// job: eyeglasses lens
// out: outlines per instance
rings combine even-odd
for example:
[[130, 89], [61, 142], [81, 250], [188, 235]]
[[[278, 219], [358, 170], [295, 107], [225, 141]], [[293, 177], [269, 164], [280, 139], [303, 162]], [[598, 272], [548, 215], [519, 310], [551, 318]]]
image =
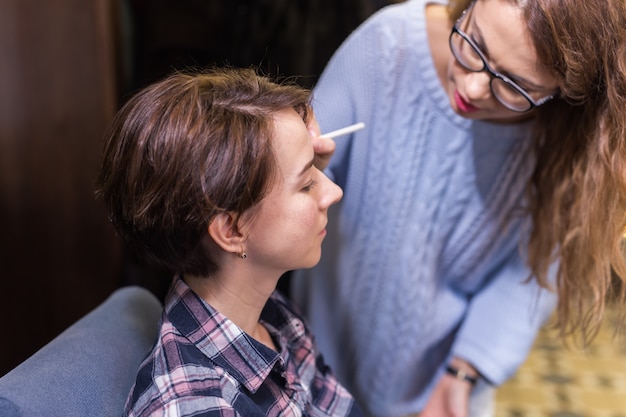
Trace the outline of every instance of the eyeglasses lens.
[[474, 49], [472, 45], [467, 42], [459, 33], [455, 32], [451, 36], [450, 42], [452, 51], [456, 59], [468, 70], [477, 72], [481, 71], [486, 67], [482, 59]]
[[[462, 36], [457, 32], [452, 32], [450, 39], [450, 45], [453, 55], [460, 64], [467, 69], [474, 72], [479, 72], [487, 70], [486, 64], [483, 59], [467, 39]], [[522, 112], [531, 108], [531, 104], [525, 96], [517, 89], [502, 79], [491, 74], [491, 89], [496, 98], [504, 105], [511, 110]]]
[[501, 103], [511, 110], [522, 112], [531, 108], [531, 105], [527, 98], [522, 95], [519, 91], [505, 81], [498, 78], [491, 78], [491, 88], [493, 93]]

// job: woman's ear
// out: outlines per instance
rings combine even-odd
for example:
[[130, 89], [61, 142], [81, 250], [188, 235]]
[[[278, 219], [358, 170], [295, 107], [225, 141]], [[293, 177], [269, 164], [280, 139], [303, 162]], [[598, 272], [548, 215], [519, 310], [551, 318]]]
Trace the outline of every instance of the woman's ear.
[[208, 226], [208, 233], [217, 245], [221, 247], [224, 251], [232, 253], [238, 253], [242, 251], [245, 239], [244, 237], [235, 226], [235, 219], [231, 212], [222, 212], [213, 218], [213, 219]]

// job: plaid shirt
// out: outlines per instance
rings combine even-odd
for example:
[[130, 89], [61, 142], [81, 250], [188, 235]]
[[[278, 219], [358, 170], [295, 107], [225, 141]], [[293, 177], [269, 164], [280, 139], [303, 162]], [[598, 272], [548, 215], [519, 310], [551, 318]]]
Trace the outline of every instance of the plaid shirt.
[[125, 415], [130, 417], [141, 416], [361, 416], [361, 412], [351, 396], [336, 380], [317, 351], [310, 334], [303, 321], [294, 311], [288, 300], [275, 292], [268, 301], [261, 315], [261, 320], [275, 340], [280, 354], [250, 337], [232, 322], [197, 296], [180, 278], [176, 279], [167, 297], [160, 329], [160, 336], [149, 356], [143, 361], [126, 405]]

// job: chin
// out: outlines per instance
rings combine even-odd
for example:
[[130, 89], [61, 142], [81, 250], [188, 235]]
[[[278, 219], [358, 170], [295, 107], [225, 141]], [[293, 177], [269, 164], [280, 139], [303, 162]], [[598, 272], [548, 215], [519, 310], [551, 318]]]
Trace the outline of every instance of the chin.
[[302, 268], [306, 269], [311, 268], [318, 264], [321, 258], [321, 251], [315, 255], [310, 256], [303, 264]]
[[485, 113], [477, 112], [470, 112], [472, 113], [467, 112], [463, 112], [459, 110], [455, 110], [456, 113], [462, 117], [466, 119], [475, 120], [488, 120], [488, 117], [483, 114]]

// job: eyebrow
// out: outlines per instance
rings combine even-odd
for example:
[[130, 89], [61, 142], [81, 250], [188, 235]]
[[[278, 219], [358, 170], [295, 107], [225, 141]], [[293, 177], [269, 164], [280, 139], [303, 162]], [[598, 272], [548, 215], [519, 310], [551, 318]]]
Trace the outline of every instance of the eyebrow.
[[[518, 75], [512, 74], [507, 71], [502, 73], [512, 80], [519, 84], [524, 84], [530, 90], [534, 90], [538, 91], [545, 90], [549, 90], [544, 86], [539, 85], [525, 78]], [[489, 57], [489, 52], [479, 27], [475, 23], [475, 19], [471, 19], [471, 25], [472, 31], [475, 32], [477, 41], [482, 45], [481, 52], [487, 57]]]
[[299, 174], [299, 176], [301, 176], [311, 168], [314, 164], [315, 157], [313, 157], [303, 168]]

